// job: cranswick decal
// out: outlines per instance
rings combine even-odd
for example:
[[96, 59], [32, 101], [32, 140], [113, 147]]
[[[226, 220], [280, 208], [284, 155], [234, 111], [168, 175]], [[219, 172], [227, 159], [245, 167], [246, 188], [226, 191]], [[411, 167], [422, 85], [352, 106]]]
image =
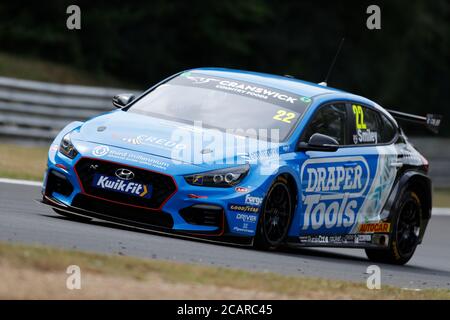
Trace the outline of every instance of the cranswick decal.
[[368, 163], [364, 157], [360, 156], [353, 157], [342, 157], [311, 159], [306, 161], [301, 168], [302, 192], [302, 202], [304, 214], [302, 218], [301, 229], [307, 234], [309, 230], [314, 233], [328, 234], [331, 233], [348, 233], [354, 225], [360, 208], [368, 191], [372, 173]]
[[171, 80], [170, 84], [198, 87], [211, 89], [229, 93], [267, 101], [284, 108], [288, 108], [293, 115], [293, 119], [298, 116], [291, 108], [296, 105], [308, 106], [312, 100], [311, 98], [294, 94], [290, 92], [254, 83], [238, 80], [214, 76], [210, 76], [205, 74], [194, 72], [185, 72], [181, 76]]

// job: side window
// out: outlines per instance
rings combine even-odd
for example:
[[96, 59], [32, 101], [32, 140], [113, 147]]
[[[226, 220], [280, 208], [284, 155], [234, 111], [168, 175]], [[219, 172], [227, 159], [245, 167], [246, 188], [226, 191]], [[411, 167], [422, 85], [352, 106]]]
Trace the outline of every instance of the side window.
[[380, 143], [387, 143], [393, 140], [395, 136], [397, 131], [394, 125], [393, 124], [385, 115], [381, 114], [381, 122], [380, 126], [381, 128], [381, 132]]
[[392, 123], [383, 115], [377, 111], [357, 104], [352, 104], [352, 109], [354, 116], [356, 128], [356, 132], [353, 136], [353, 144], [377, 144], [390, 142], [395, 135], [395, 129]]
[[347, 117], [346, 106], [343, 104], [332, 104], [330, 105], [322, 106], [316, 113], [313, 118], [310, 122], [307, 128], [303, 137], [302, 141], [308, 142], [311, 136], [315, 133], [319, 133], [327, 135], [337, 140], [340, 145], [346, 145], [346, 138], [345, 140], [346, 133], [346, 125]]

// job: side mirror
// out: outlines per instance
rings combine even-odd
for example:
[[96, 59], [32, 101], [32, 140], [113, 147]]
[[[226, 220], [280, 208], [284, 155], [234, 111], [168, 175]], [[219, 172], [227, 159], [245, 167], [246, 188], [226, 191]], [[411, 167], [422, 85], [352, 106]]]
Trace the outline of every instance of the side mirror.
[[339, 143], [333, 138], [329, 136], [322, 134], [318, 133], [314, 133], [310, 138], [307, 144], [306, 142], [301, 142], [298, 147], [299, 150], [308, 151], [322, 151], [333, 152], [337, 151], [339, 147]]
[[124, 93], [126, 94], [121, 94], [115, 95], [112, 99], [112, 104], [117, 108], [122, 108], [124, 107], [135, 99], [135, 98], [134, 94]]

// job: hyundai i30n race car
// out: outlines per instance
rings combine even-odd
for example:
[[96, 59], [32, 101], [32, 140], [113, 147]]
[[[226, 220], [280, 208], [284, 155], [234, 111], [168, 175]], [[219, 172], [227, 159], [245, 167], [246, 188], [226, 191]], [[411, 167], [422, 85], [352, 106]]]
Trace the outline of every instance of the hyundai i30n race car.
[[399, 264], [407, 263], [422, 240], [431, 214], [431, 181], [427, 175], [428, 162], [408, 141], [395, 118], [423, 123], [432, 129], [439, 127], [440, 117], [433, 115], [422, 117], [386, 110], [366, 98], [327, 87], [287, 77], [226, 69], [200, 68], [179, 73], [159, 83], [136, 98], [130, 94], [116, 95], [112, 102], [118, 109], [83, 122], [71, 122], [56, 137], [49, 150], [48, 165], [43, 187], [43, 202], [62, 215], [82, 219], [96, 218], [167, 233], [248, 244], [265, 249], [273, 249], [283, 245], [364, 248], [370, 260]]

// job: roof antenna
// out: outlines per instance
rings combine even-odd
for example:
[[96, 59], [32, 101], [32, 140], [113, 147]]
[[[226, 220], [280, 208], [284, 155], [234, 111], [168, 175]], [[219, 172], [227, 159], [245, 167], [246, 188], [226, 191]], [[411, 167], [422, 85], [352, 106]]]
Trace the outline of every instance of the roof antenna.
[[318, 85], [327, 86], [328, 81], [335, 64], [338, 56], [340, 52], [344, 42], [345, 38], [342, 38], [340, 42], [339, 46], [332, 62], [329, 69], [326, 77], [324, 81], [319, 83], [320, 84]]

